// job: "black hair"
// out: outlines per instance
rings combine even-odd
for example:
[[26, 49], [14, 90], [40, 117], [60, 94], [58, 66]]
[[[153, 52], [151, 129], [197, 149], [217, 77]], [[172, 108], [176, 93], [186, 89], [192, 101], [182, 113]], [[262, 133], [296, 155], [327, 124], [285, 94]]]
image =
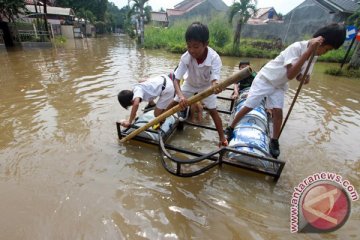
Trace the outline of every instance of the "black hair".
[[315, 38], [321, 36], [325, 39], [324, 40], [323, 45], [329, 45], [337, 49], [344, 43], [346, 36], [346, 30], [344, 26], [336, 23], [335, 23], [328, 25], [319, 29], [313, 36]]
[[118, 100], [121, 106], [126, 109], [130, 106], [132, 105], [133, 93], [131, 90], [122, 90], [118, 95]]
[[246, 60], [241, 60], [239, 63], [238, 67], [240, 68], [241, 65], [250, 65], [250, 61]]
[[186, 33], [185, 34], [185, 38], [186, 42], [193, 41], [199, 41], [203, 43], [208, 43], [209, 39], [209, 31], [207, 26], [199, 22], [193, 22], [187, 29]]

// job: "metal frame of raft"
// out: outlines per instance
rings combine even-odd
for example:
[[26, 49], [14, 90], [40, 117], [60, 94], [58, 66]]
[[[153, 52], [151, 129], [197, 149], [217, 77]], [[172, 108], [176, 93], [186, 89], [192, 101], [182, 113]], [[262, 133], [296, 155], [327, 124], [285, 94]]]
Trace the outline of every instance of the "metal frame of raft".
[[[152, 129], [147, 129], [146, 132], [153, 134], [158, 134], [159, 138], [158, 141], [137, 135], [132, 139], [154, 145], [158, 145], [161, 157], [161, 162], [164, 168], [171, 174], [181, 177], [192, 177], [201, 174], [218, 165], [225, 164], [249, 170], [255, 172], [271, 176], [274, 178], [274, 182], [278, 180], [284, 167], [285, 163], [284, 161], [243, 151], [237, 150], [231, 147], [223, 147], [209, 153], [202, 153], [196, 152], [175, 146], [167, 143], [173, 134], [178, 130], [183, 128], [185, 124], [187, 125], [214, 131], [216, 131], [216, 128], [188, 122], [181, 122], [177, 119], [166, 134], [161, 130], [156, 131]], [[230, 111], [222, 110], [218, 110], [219, 113], [230, 114], [234, 106], [234, 100], [224, 97], [217, 96], [219, 99], [231, 101]], [[126, 132], [129, 128], [128, 128], [121, 132], [121, 126], [118, 121], [116, 124], [119, 140], [128, 135]], [[242, 161], [227, 156], [228, 153], [232, 153], [237, 154], [244, 158], [250, 159], [252, 161]], [[191, 159], [181, 159], [174, 156], [178, 154], [184, 154], [195, 157]], [[262, 167], [257, 164], [251, 164], [256, 161], [271, 167]], [[168, 150], [176, 152], [174, 154], [170, 154]], [[247, 145], [240, 145], [240, 147], [250, 147]], [[262, 151], [260, 148], [256, 150]]]

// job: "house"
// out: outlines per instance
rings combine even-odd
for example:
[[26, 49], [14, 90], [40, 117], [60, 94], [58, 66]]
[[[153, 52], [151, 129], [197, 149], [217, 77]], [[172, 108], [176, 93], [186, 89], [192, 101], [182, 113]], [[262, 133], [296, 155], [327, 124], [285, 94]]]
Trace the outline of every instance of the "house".
[[270, 21], [266, 24], [257, 25], [251, 24], [246, 24], [243, 29], [242, 33], [242, 37], [272, 39], [281, 39], [282, 42], [287, 44], [304, 39], [308, 38], [311, 36], [320, 28], [331, 23], [344, 23], [348, 17], [354, 13], [360, 6], [360, 1], [344, 0], [305, 0], [300, 4], [284, 16], [283, 22], [276, 22]]
[[322, 27], [331, 23], [345, 23], [348, 17], [355, 13], [358, 8], [359, 10], [360, 4], [354, 1], [350, 0], [306, 0], [291, 11], [285, 16], [284, 21], [284, 26], [285, 32], [283, 33], [283, 37], [284, 41], [288, 42], [292, 42], [298, 40], [302, 38], [306, 35], [311, 35], [318, 29]]
[[174, 23], [175, 21], [180, 19], [184, 19], [201, 16], [208, 16], [213, 12], [225, 12], [228, 10], [228, 6], [221, 0], [185, 0], [181, 2], [174, 6], [174, 9], [167, 9], [167, 13], [169, 22], [170, 25]]
[[265, 8], [259, 8], [255, 14], [249, 19], [247, 23], [250, 24], [266, 24], [269, 22], [281, 21], [282, 20], [281, 18], [273, 7], [269, 7]]
[[167, 12], [151, 12], [151, 20], [153, 24], [157, 26], [168, 27], [169, 23]]
[[[46, 16], [49, 23], [57, 25], [65, 24], [66, 25], [70, 25], [74, 22], [75, 15], [74, 11], [70, 8], [66, 8], [47, 6], [47, 12]], [[40, 16], [44, 15], [44, 6], [42, 5], [26, 5], [26, 9], [31, 13], [23, 17], [24, 20], [32, 20], [37, 17], [35, 16]]]

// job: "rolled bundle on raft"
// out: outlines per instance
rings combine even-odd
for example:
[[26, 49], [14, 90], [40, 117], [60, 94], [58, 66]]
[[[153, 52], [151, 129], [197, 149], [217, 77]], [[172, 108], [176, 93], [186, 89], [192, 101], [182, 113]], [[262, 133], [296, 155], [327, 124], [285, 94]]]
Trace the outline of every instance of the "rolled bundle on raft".
[[[270, 137], [269, 124], [269, 118], [268, 118], [265, 106], [265, 98], [261, 104], [246, 115], [241, 119], [235, 127], [233, 133], [232, 137], [229, 143], [229, 146], [239, 151], [258, 155], [264, 157], [271, 157], [269, 146]], [[236, 115], [244, 105], [249, 89], [248, 88], [241, 91], [239, 99], [236, 103], [232, 113], [232, 118]], [[245, 157], [239, 154], [233, 153], [228, 153], [228, 157], [239, 160], [247, 162], [252, 162], [252, 165], [256, 159]], [[259, 160], [259, 165], [266, 167], [263, 163]]]
[[[138, 117], [135, 121], [135, 123], [130, 127], [124, 130], [122, 134], [127, 135], [131, 133], [137, 129], [140, 128], [148, 123], [154, 119], [155, 119], [153, 110], [146, 112]], [[173, 116], [169, 116], [161, 126], [160, 128], [163, 133], [163, 135], [168, 135], [173, 129], [174, 125], [177, 121], [175, 117]], [[153, 130], [149, 129], [151, 130], [141, 132], [138, 136], [139, 137], [144, 138], [149, 140], [153, 140], [157, 142], [159, 141], [159, 136], [157, 131]]]

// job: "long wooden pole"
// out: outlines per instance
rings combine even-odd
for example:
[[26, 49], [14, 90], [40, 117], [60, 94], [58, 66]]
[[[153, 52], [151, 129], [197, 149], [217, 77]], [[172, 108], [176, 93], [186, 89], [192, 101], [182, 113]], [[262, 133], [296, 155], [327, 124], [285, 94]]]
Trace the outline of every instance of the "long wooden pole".
[[307, 74], [309, 70], [312, 63], [314, 57], [317, 51], [318, 47], [319, 46], [316, 46], [311, 56], [306, 68], [299, 85], [296, 93], [293, 100], [286, 117], [282, 126], [279, 135], [279, 139], [280, 137], [282, 132], [289, 117], [291, 113], [298, 96], [303, 85], [307, 76]]
[[[217, 88], [224, 89], [230, 85], [234, 83], [242, 80], [245, 79], [251, 75], [252, 71], [251, 67], [247, 67], [229, 77], [223, 81], [219, 82], [219, 84], [215, 86], [209, 88], [191, 97], [187, 100], [189, 105], [190, 105], [199, 101], [213, 94], [214, 94], [214, 90]], [[120, 140], [122, 143], [132, 138], [152, 126], [158, 124], [169, 116], [172, 115], [181, 110], [181, 108], [179, 104], [177, 104], [177, 105], [163, 113], [148, 123], [141, 127], [135, 130]]]

